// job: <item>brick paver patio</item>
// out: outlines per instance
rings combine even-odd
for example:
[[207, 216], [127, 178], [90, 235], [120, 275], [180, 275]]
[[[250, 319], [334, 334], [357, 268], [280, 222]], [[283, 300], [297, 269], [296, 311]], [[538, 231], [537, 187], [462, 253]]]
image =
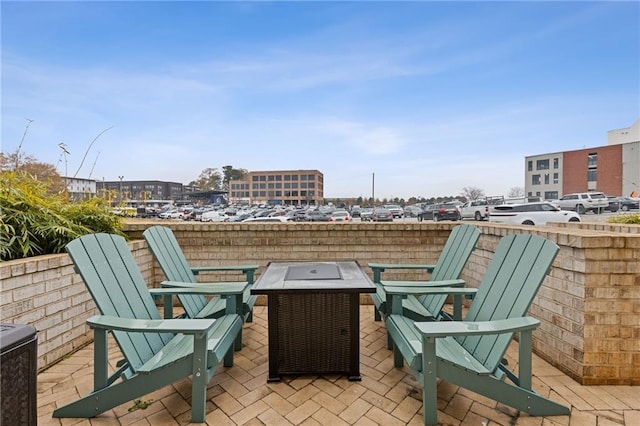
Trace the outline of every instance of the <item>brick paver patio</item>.
[[[373, 322], [373, 305], [361, 306], [361, 382], [351, 382], [340, 376], [285, 377], [281, 383], [267, 384], [267, 312], [265, 306], [255, 306], [253, 323], [245, 324], [242, 350], [236, 353], [233, 368], [220, 368], [209, 384], [206, 425], [422, 425], [421, 391], [406, 367], [400, 370], [393, 367], [392, 352], [386, 349], [386, 336], [383, 322]], [[538, 392], [571, 406], [571, 416], [532, 417], [477, 394], [444, 382], [438, 386], [439, 407], [438, 420], [444, 425], [598, 425], [640, 425], [640, 387], [624, 386], [582, 386], [539, 358], [534, 357], [534, 387]], [[93, 373], [92, 369], [93, 347], [88, 346], [38, 375], [38, 425], [184, 425], [190, 422], [190, 380], [186, 379], [158, 390], [140, 399], [139, 403], [129, 402], [92, 419], [51, 419], [51, 413], [55, 408], [88, 393], [92, 388]], [[119, 355], [113, 344], [112, 367], [117, 361]], [[514, 351], [507, 356], [509, 363], [516, 363]]]

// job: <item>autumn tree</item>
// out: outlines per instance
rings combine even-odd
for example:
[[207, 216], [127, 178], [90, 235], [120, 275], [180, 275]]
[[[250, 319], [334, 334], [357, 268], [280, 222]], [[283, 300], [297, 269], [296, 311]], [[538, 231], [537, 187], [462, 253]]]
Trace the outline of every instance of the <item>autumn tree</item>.
[[64, 180], [59, 174], [56, 169], [52, 164], [41, 162], [31, 155], [25, 155], [17, 151], [9, 154], [0, 153], [0, 171], [5, 172], [20, 172], [27, 173], [35, 179], [46, 183], [49, 192], [54, 193], [62, 193], [65, 189], [65, 184]]

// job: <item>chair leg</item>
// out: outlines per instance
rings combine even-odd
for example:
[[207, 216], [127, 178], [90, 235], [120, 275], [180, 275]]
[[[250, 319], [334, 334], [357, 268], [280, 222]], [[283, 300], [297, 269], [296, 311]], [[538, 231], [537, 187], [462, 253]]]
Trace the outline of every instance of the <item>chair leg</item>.
[[437, 362], [435, 346], [435, 338], [423, 338], [422, 376], [423, 382], [423, 410], [424, 414], [423, 419], [425, 425], [430, 425], [434, 426], [438, 425], [437, 418]]
[[194, 423], [201, 423], [205, 421], [206, 407], [206, 394], [208, 378], [207, 363], [207, 340], [206, 335], [199, 338], [194, 338], [194, 345], [193, 366], [192, 375], [192, 416], [191, 421]]

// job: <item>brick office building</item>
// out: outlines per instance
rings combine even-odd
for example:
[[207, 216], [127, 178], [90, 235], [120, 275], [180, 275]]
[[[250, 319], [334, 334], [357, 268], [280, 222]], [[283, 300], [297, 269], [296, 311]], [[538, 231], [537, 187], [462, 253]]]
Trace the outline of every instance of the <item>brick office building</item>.
[[229, 202], [241, 204], [290, 205], [322, 205], [324, 198], [324, 181], [323, 174], [317, 170], [282, 170], [278, 171], [253, 171], [248, 173], [243, 180], [231, 181], [229, 187]]
[[630, 128], [612, 130], [607, 133], [608, 145], [570, 151], [543, 154], [525, 157], [525, 192], [527, 196], [539, 196], [545, 199], [557, 199], [566, 193], [596, 191], [603, 192], [609, 195], [631, 195], [640, 192], [640, 120], [637, 120]]

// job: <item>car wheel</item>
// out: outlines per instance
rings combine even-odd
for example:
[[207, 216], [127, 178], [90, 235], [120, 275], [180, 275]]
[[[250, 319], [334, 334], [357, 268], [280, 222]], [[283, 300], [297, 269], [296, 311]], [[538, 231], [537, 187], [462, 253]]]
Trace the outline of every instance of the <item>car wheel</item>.
[[625, 205], [622, 205], [621, 208], [621, 210], [626, 212], [627, 211], [629, 210], [629, 206]]
[[576, 205], [576, 212], [579, 214], [585, 214], [586, 211], [583, 205], [579, 204], [580, 205]]
[[618, 207], [616, 206], [610, 206], [609, 209], [610, 212], [614, 213], [618, 211]]
[[524, 225], [534, 225], [534, 222], [530, 220], [526, 220], [521, 223]]
[[475, 219], [476, 221], [480, 221], [482, 220], [482, 216], [480, 212], [476, 212], [475, 215]]
[[577, 218], [573, 217], [569, 219], [569, 222], [579, 222], [581, 221]]

